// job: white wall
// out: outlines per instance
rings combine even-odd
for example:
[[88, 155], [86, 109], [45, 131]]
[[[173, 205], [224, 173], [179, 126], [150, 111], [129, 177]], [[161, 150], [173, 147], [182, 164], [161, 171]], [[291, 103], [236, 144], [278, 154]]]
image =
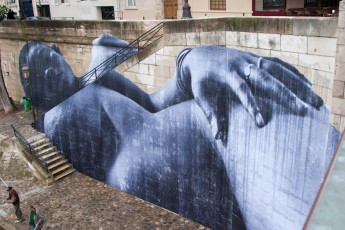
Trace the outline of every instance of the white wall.
[[126, 20], [143, 20], [145, 17], [145, 20], [152, 20], [161, 19], [164, 17], [163, 12], [163, 8], [164, 8], [163, 4], [163, 0], [136, 0], [137, 7], [128, 7], [126, 4], [127, 0], [120, 0], [120, 8], [122, 12], [123, 10], [123, 19]]
[[191, 6], [191, 10], [193, 18], [212, 17], [236, 16], [251, 16], [252, 14], [252, 0], [227, 0], [226, 3], [226, 11], [219, 11], [211, 10], [210, 11], [209, 0], [189, 0], [189, 5]]
[[72, 17], [78, 20], [102, 20], [102, 17], [100, 7], [103, 6], [113, 6], [115, 11], [117, 11], [117, 0], [101, 0], [91, 1], [69, 0], [69, 3], [56, 4], [54, 0], [50, 0], [50, 5], [51, 17], [55, 18], [66, 17]]

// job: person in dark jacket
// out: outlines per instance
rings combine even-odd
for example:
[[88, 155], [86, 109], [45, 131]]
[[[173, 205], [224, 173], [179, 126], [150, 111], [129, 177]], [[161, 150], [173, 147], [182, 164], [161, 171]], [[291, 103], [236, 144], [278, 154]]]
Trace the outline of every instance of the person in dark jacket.
[[19, 196], [17, 192], [13, 187], [9, 186], [7, 189], [8, 193], [9, 191], [9, 197], [8, 195], [7, 201], [8, 201], [13, 204], [13, 205], [15, 209], [15, 214], [17, 218], [17, 219], [16, 223], [20, 222], [24, 220], [22, 212], [20, 208], [20, 200]]

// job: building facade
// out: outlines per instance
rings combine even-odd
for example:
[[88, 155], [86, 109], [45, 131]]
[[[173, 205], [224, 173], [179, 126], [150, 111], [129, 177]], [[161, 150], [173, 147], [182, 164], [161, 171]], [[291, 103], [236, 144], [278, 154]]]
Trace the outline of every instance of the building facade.
[[174, 19], [182, 18], [183, 9], [187, 7], [187, 1], [190, 7], [193, 18], [241, 16], [336, 16], [339, 4], [339, 0], [188, 0], [190, 1], [182, 0], [2, 0], [3, 4], [8, 5], [14, 12], [18, 12], [18, 17], [21, 8], [25, 17], [38, 16], [50, 17], [54, 19], [96, 20], [151, 20]]

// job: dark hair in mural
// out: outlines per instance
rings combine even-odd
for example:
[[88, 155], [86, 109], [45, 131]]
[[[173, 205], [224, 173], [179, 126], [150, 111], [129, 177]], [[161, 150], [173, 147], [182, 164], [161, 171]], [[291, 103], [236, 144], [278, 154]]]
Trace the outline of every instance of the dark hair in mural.
[[[134, 195], [215, 229], [298, 229], [302, 228], [324, 176], [339, 138], [339, 133], [329, 123], [329, 114], [322, 101], [311, 89], [311, 84], [296, 68], [276, 58], [258, 56], [248, 52], [214, 46], [202, 46], [182, 51], [177, 60], [175, 76], [163, 87], [153, 94], [147, 94], [128, 79], [115, 71], [111, 71], [95, 82], [89, 85], [49, 111], [36, 123], [80, 172], [107, 183], [116, 188]], [[73, 72], [60, 53], [49, 47], [37, 42], [22, 49], [20, 64], [25, 62], [26, 51], [30, 56], [30, 68], [42, 78], [32, 80], [36, 90], [44, 88], [42, 92], [37, 91], [37, 105], [47, 111], [42, 94], [52, 94], [75, 81]], [[117, 42], [108, 42], [114, 39], [108, 35], [105, 42], [93, 43], [91, 67], [97, 65], [116, 50]], [[53, 77], [46, 77], [47, 69], [51, 69]]]

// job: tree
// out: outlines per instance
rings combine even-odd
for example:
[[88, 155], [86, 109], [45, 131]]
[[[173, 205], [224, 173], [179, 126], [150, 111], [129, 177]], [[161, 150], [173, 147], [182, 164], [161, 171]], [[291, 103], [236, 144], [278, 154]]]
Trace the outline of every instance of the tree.
[[10, 112], [14, 110], [14, 107], [8, 94], [5, 83], [3, 78], [3, 74], [1, 64], [1, 54], [0, 56], [0, 100], [3, 107], [5, 111], [5, 113]]
[[0, 5], [0, 21], [4, 20], [6, 17], [9, 10], [9, 8], [5, 5]]

